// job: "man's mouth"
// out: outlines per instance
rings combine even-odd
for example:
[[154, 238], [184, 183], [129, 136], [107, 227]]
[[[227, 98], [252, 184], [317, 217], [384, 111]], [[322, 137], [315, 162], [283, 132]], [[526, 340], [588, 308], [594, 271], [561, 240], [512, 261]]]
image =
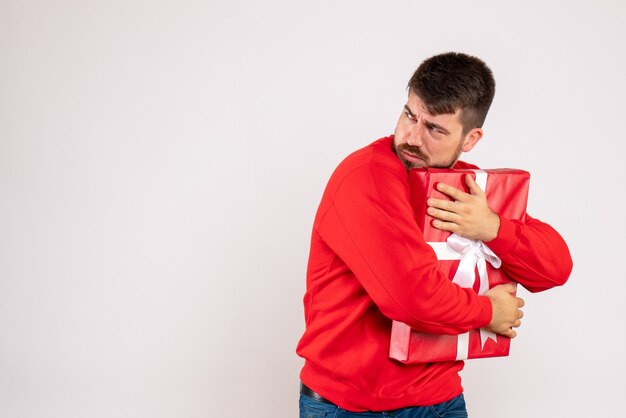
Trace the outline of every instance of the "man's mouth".
[[405, 143], [393, 147], [396, 154], [405, 166], [408, 169], [421, 167], [425, 167], [429, 166], [429, 158], [417, 147], [411, 146]]
[[414, 154], [407, 151], [402, 151], [402, 153], [410, 158], [415, 159], [423, 159], [418, 156]]
[[405, 158], [411, 162], [418, 162], [416, 161], [426, 162], [426, 158], [424, 156], [418, 155], [415, 154], [405, 150], [401, 150], [402, 153]]

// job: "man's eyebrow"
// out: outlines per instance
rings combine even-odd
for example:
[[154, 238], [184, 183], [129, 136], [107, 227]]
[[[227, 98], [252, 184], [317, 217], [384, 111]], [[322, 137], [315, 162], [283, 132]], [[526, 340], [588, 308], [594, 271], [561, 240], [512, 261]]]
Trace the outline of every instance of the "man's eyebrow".
[[409, 116], [414, 117], [415, 115], [409, 108], [407, 105], [404, 105], [404, 108], [409, 115]]

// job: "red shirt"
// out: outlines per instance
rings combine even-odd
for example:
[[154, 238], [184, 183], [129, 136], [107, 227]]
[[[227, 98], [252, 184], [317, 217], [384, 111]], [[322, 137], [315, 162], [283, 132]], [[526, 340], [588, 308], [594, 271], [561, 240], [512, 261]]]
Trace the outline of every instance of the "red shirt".
[[[324, 193], [314, 222], [307, 274], [307, 289], [304, 298], [306, 329], [297, 347], [297, 353], [306, 360], [300, 377], [305, 384], [324, 397], [344, 409], [352, 411], [380, 411], [445, 402], [463, 392], [459, 372], [463, 367], [462, 361], [406, 365], [388, 358], [391, 324], [392, 319], [403, 322], [418, 330], [434, 334], [458, 334], [487, 325], [491, 319], [491, 303], [487, 297], [459, 287], [439, 271], [436, 257], [416, 224], [410, 203], [407, 171], [393, 151], [393, 136], [379, 140], [347, 157], [333, 173]], [[500, 234], [488, 245], [502, 260], [505, 272], [532, 292], [563, 284], [571, 273], [572, 263], [567, 246], [558, 233], [546, 224], [529, 217], [525, 223], [501, 218]], [[476, 168], [459, 161], [454, 168]]]

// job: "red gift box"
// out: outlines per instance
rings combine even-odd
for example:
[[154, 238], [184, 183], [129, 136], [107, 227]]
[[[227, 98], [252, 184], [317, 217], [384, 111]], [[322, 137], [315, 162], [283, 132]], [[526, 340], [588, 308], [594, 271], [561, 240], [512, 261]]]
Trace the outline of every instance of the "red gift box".
[[[423, 168], [410, 170], [409, 175], [409, 183], [411, 191], [411, 202], [418, 225], [423, 232], [425, 240], [434, 248], [439, 262], [439, 268], [453, 281], [463, 287], [470, 287], [479, 294], [484, 294], [488, 289], [497, 285], [512, 282], [498, 267], [500, 261], [495, 254], [480, 241], [468, 240], [432, 227], [432, 218], [426, 214], [427, 206], [426, 202], [429, 197], [444, 199], [451, 199], [435, 189], [436, 183], [444, 183], [469, 193], [464, 177], [469, 173], [475, 178], [481, 189], [486, 190], [486, 195], [490, 208], [505, 218], [524, 221], [530, 175], [525, 171], [513, 169], [496, 169], [488, 170]], [[484, 330], [475, 330], [459, 335], [437, 335], [422, 333], [412, 329], [404, 323], [393, 321], [389, 354], [390, 358], [406, 363], [421, 363], [504, 356], [509, 355], [510, 339]]]

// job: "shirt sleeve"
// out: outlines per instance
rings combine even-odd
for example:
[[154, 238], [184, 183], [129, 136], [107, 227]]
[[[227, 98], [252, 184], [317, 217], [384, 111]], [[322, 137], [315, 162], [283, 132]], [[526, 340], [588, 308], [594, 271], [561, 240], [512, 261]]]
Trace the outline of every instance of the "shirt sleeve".
[[438, 262], [432, 249], [424, 240], [423, 235], [415, 221], [409, 201], [409, 189], [406, 177], [398, 170], [374, 164], [364, 164], [345, 175], [335, 190], [326, 211], [317, 223], [317, 231], [326, 243], [342, 260], [353, 273], [369, 296], [386, 317], [406, 323], [417, 330], [434, 334], [457, 334], [485, 326], [491, 321], [491, 303], [487, 297], [476, 295], [471, 289], [464, 289], [453, 283], [438, 269]]
[[501, 224], [498, 236], [487, 244], [502, 260], [502, 268], [507, 275], [532, 292], [538, 292], [557, 286], [563, 285], [567, 280], [572, 270], [573, 264], [569, 250], [565, 242], [559, 233], [549, 225], [527, 215], [526, 221], [511, 220], [500, 217]]

